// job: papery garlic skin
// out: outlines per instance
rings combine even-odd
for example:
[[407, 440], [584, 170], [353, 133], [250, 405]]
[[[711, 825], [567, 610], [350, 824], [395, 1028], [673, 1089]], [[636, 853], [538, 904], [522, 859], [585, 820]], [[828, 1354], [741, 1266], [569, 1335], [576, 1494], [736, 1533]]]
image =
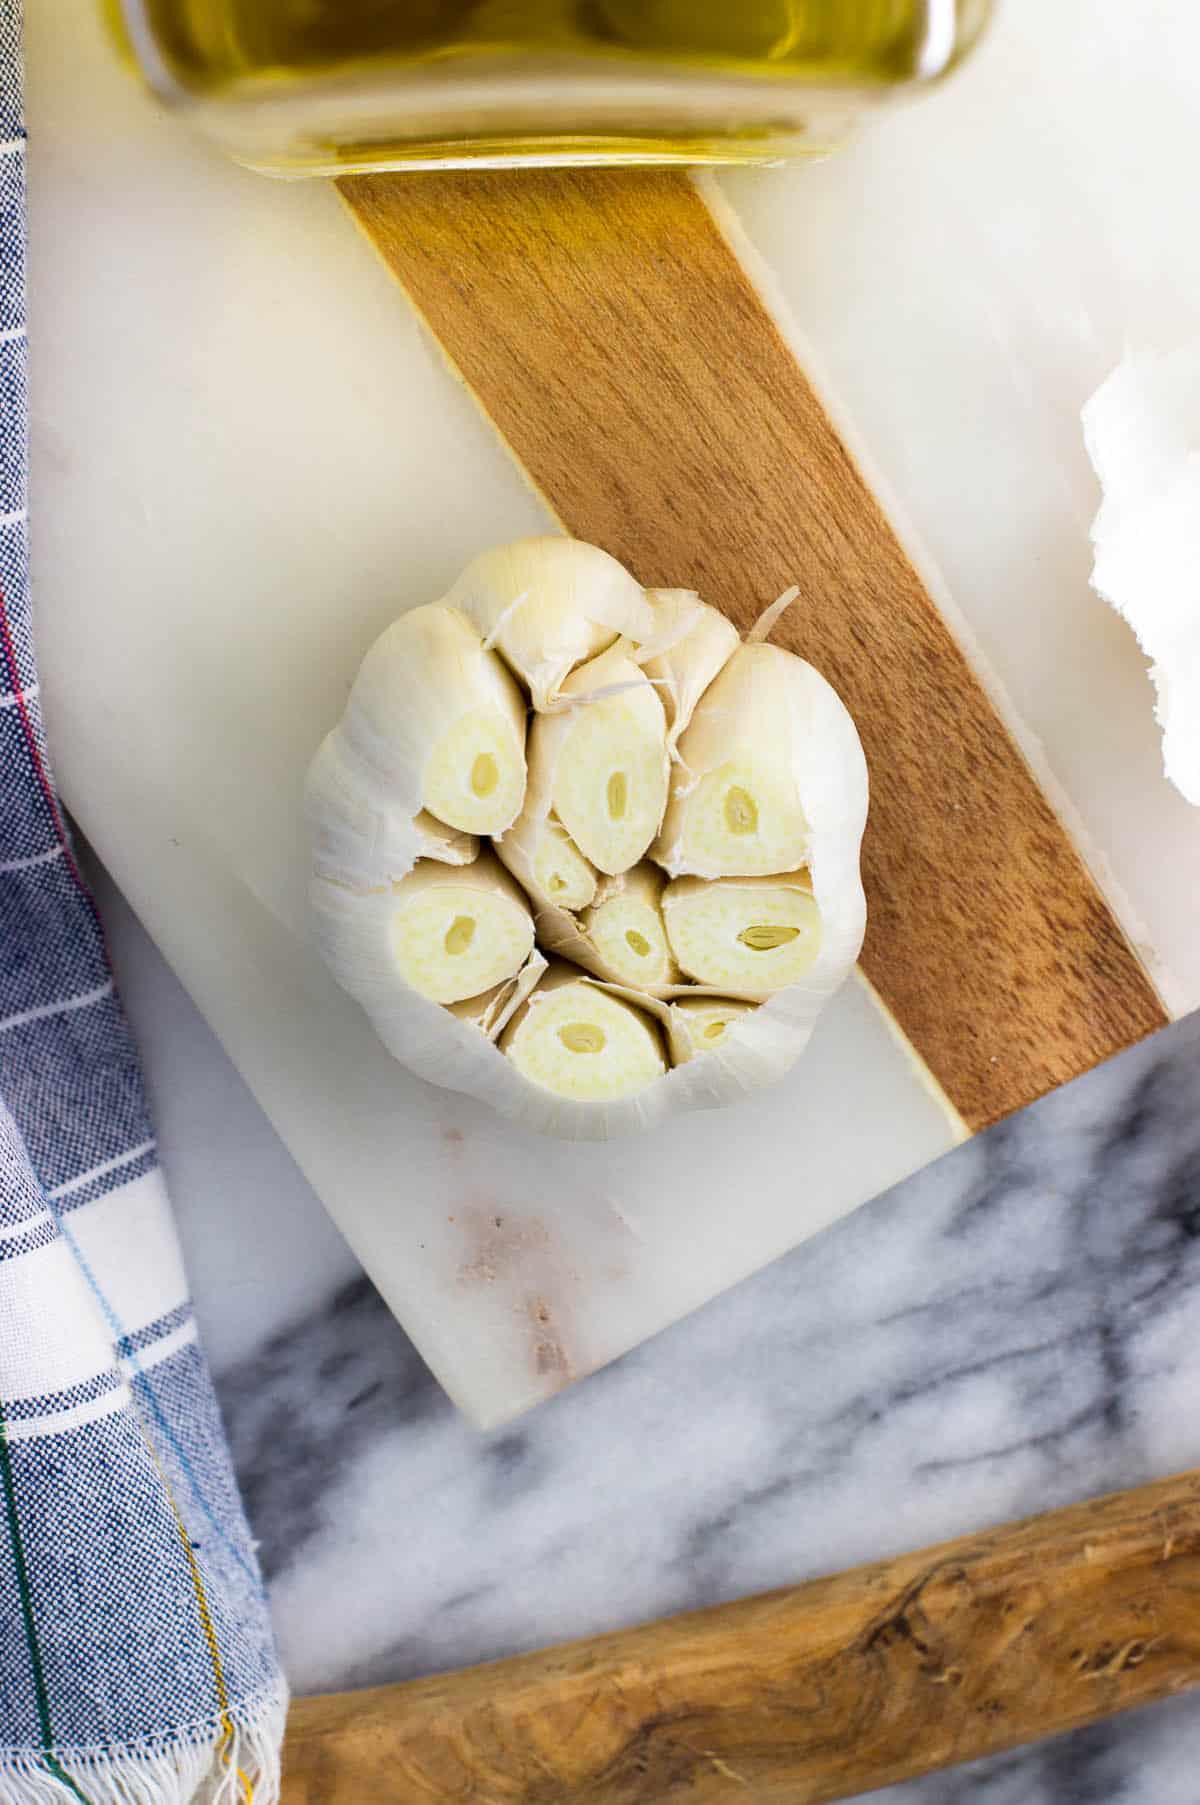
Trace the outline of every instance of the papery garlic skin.
[[545, 958], [535, 947], [519, 973], [480, 995], [461, 1000], [448, 1006], [448, 1012], [464, 1023], [469, 1023], [485, 1035], [490, 1042], [495, 1042], [516, 1011], [533, 991], [549, 966]]
[[454, 829], [439, 821], [426, 810], [421, 810], [413, 819], [412, 826], [420, 844], [420, 857], [430, 858], [451, 866], [463, 866], [471, 864], [480, 854], [480, 841], [478, 836]]
[[670, 637], [676, 630], [687, 628], [666, 650], [648, 658], [639, 655], [638, 662], [659, 691], [668, 723], [668, 754], [676, 758], [679, 737], [687, 727], [702, 695], [742, 642], [732, 621], [688, 590], [648, 590], [647, 594], [655, 616], [655, 637]]
[[470, 563], [445, 597], [446, 605], [460, 609], [530, 690], [533, 707], [539, 714], [554, 707], [567, 676], [579, 664], [597, 656], [622, 635], [642, 642], [653, 632], [653, 613], [640, 586], [618, 561], [599, 548], [555, 535], [520, 540], [485, 552]]
[[534, 925], [526, 897], [493, 855], [487, 854], [460, 870], [429, 860], [420, 861], [393, 889], [393, 913], [389, 936], [399, 976], [416, 993], [440, 1004], [457, 1004], [513, 979], [534, 951]]
[[535, 716], [530, 726], [528, 756], [535, 783], [550, 792], [556, 814], [582, 855], [600, 872], [619, 876], [640, 860], [658, 832], [666, 805], [669, 778], [665, 711], [657, 692], [621, 641], [614, 647], [574, 671], [560, 688], [563, 705], [556, 713]]
[[661, 904], [670, 947], [682, 971], [696, 982], [723, 990], [731, 997], [760, 1000], [798, 981], [813, 965], [820, 953], [821, 919], [807, 870], [783, 876], [705, 880], [687, 877], [669, 883]]

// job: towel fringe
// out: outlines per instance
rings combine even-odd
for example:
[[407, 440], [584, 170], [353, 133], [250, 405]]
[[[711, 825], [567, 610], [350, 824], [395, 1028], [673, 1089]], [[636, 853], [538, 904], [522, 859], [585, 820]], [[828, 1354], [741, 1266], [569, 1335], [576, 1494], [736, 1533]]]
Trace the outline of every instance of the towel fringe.
[[288, 1704], [286, 1697], [267, 1700], [249, 1722], [234, 1722], [231, 1738], [218, 1719], [172, 1739], [167, 1737], [106, 1749], [57, 1747], [48, 1755], [36, 1750], [0, 1750], [0, 1805], [98, 1805], [279, 1805], [281, 1776], [280, 1749]]

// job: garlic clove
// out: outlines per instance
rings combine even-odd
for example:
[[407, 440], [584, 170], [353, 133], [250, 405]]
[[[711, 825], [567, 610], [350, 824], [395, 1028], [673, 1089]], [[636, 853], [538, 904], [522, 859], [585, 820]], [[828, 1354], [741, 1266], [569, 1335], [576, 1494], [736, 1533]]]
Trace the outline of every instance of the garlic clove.
[[622, 642], [572, 673], [562, 685], [563, 708], [552, 714], [535, 716], [530, 727], [529, 760], [535, 783], [550, 792], [556, 815], [581, 854], [601, 872], [618, 876], [640, 861], [658, 832], [667, 800], [668, 774], [665, 712], [656, 691]]
[[595, 657], [622, 635], [638, 641], [651, 637], [654, 616], [640, 586], [618, 561], [599, 548], [563, 537], [545, 536], [520, 540], [484, 553], [470, 563], [445, 597], [446, 605], [461, 610], [489, 644], [494, 646], [529, 689], [535, 711], [544, 712], [554, 706], [567, 676], [577, 665]]
[[[532, 852], [527, 888], [536, 902], [570, 910], [585, 908], [595, 896], [595, 870], [583, 856], [561, 822], [548, 815], [541, 823], [541, 831]], [[501, 845], [508, 845], [506, 833]]]
[[672, 1060], [677, 1065], [684, 1064], [704, 1053], [710, 1053], [728, 1045], [729, 1031], [739, 1018], [751, 1014], [754, 1006], [751, 1002], [730, 998], [704, 996], [691, 998], [680, 998], [671, 1003], [669, 1011], [669, 1029]]
[[809, 862], [814, 836], [813, 803], [823, 810], [831, 829], [858, 842], [867, 805], [865, 765], [857, 734], [840, 698], [813, 667], [780, 648], [760, 642], [739, 647], [703, 695], [677, 747], [683, 770], [675, 778], [662, 829], [650, 855], [673, 876], [690, 874], [707, 877], [772, 875], [794, 871]]
[[465, 616], [441, 605], [428, 605], [404, 613], [370, 648], [358, 673], [339, 730], [347, 746], [413, 816], [423, 809], [450, 828], [478, 836], [502, 833], [520, 812], [525, 788], [525, 702], [502, 659], [485, 649]]
[[535, 947], [517, 974], [479, 995], [448, 1005], [449, 1012], [460, 1020], [476, 1027], [490, 1041], [495, 1041], [516, 1011], [536, 987], [549, 963]]
[[531, 735], [529, 771], [524, 806], [517, 819], [494, 844], [494, 851], [540, 909], [580, 910], [588, 906], [596, 895], [597, 875], [552, 812], [552, 768], [547, 758], [534, 759]]
[[[526, 850], [524, 836], [513, 830], [497, 843], [497, 853], [539, 905], [577, 911], [586, 908], [596, 896], [597, 873], [580, 852], [561, 823], [551, 816], [541, 819]], [[515, 853], [518, 844], [527, 852], [524, 873], [518, 868]]]
[[594, 963], [589, 964], [601, 977], [653, 994], [679, 982], [679, 975], [669, 944], [660, 904], [665, 881], [662, 871], [645, 861], [612, 883], [606, 894], [584, 913], [579, 926], [593, 953]]
[[798, 981], [814, 965], [821, 948], [821, 918], [807, 871], [769, 878], [677, 879], [667, 886], [663, 899], [663, 914], [671, 947], [681, 968], [698, 982], [724, 990], [734, 997], [761, 999]]
[[530, 1083], [561, 1098], [588, 1103], [612, 1102], [633, 1095], [667, 1072], [659, 1027], [643, 1011], [612, 995], [566, 965], [554, 965], [515, 1016], [501, 1038], [501, 1049], [518, 1072]]
[[668, 752], [676, 758], [679, 737], [689, 724], [698, 701], [741, 643], [737, 630], [724, 614], [702, 602], [698, 595], [688, 590], [651, 590], [646, 592], [655, 615], [655, 639], [668, 641], [666, 649], [650, 657], [638, 656], [643, 670], [660, 692], [668, 724]]
[[435, 1002], [449, 1004], [472, 998], [514, 977], [534, 950], [534, 926], [526, 901], [516, 885], [495, 859], [486, 854], [471, 865], [455, 871], [433, 861], [421, 861], [395, 886], [390, 937], [397, 973], [410, 990]]

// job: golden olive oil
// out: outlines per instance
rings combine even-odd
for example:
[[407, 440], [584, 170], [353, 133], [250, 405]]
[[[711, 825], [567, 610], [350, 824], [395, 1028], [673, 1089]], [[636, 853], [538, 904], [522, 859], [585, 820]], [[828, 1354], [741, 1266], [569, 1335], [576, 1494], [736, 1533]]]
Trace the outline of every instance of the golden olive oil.
[[739, 160], [778, 154], [841, 125], [868, 98], [944, 73], [974, 40], [986, 14], [988, 0], [105, 0], [148, 78], [164, 97], [190, 107], [242, 160], [283, 173], [469, 162]]

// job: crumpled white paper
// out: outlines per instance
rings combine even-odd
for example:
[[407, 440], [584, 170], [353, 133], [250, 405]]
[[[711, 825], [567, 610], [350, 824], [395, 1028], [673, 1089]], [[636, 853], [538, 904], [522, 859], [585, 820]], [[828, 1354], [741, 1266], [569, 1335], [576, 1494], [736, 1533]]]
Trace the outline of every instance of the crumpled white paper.
[[1090, 533], [1095, 551], [1091, 584], [1128, 622], [1152, 664], [1151, 673], [1157, 691], [1156, 716], [1162, 730], [1165, 773], [1189, 802], [1200, 806], [1200, 338], [1169, 351], [1130, 351], [1082, 409], [1084, 439], [1104, 494]]

